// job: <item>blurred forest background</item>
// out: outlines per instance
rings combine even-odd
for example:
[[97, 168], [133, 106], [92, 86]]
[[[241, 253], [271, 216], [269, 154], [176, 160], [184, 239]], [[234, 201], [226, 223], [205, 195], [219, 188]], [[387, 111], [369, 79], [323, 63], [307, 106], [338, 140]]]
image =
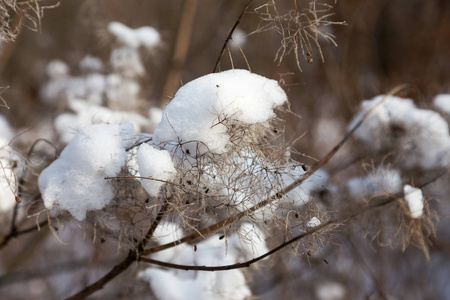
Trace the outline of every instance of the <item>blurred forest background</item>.
[[[444, 0], [422, 1], [418, 0], [364, 1], [350, 1], [337, 1], [332, 10], [332, 21], [344, 21], [348, 24], [326, 27], [335, 37], [338, 48], [319, 39], [326, 62], [321, 62], [318, 51], [313, 51], [313, 64], [301, 59], [303, 72], [298, 71], [293, 53], [285, 57], [281, 64], [273, 61], [280, 44], [280, 35], [273, 31], [252, 34], [240, 45], [253, 72], [274, 79], [282, 80], [295, 113], [301, 115], [303, 121], [288, 123], [288, 130], [308, 132], [299, 143], [299, 150], [317, 157], [327, 152], [345, 130], [345, 125], [357, 110], [360, 102], [404, 83], [409, 83], [417, 89], [413, 98], [422, 106], [427, 106], [435, 94], [449, 92], [450, 3]], [[246, 1], [175, 1], [129, 1], [101, 0], [97, 1], [61, 1], [57, 9], [46, 9], [39, 33], [23, 29], [16, 42], [5, 45], [0, 57], [1, 85], [11, 87], [1, 95], [7, 100], [11, 110], [2, 110], [15, 128], [25, 128], [35, 126], [43, 118], [47, 118], [55, 113], [54, 107], [47, 107], [38, 100], [38, 90], [47, 80], [45, 69], [48, 62], [55, 59], [63, 60], [75, 70], [79, 61], [88, 54], [108, 60], [112, 42], [111, 37], [107, 33], [107, 25], [112, 21], [118, 21], [132, 28], [149, 25], [154, 27], [162, 33], [163, 44], [152, 56], [145, 60], [147, 75], [143, 80], [144, 94], [150, 105], [163, 106], [183, 83], [212, 72], [225, 39], [245, 5]], [[254, 32], [258, 27], [260, 20], [254, 9], [267, 2], [254, 0], [238, 27], [244, 35]], [[185, 59], [174, 60], [174, 51], [177, 40], [178, 27], [183, 29], [180, 45], [186, 48]], [[237, 47], [230, 47], [235, 69], [248, 67]], [[279, 12], [286, 13], [292, 8], [294, 1], [276, 1]], [[232, 68], [226, 51], [222, 64], [222, 69]], [[179, 73], [179, 78], [167, 83], [170, 72]], [[185, 10], [193, 17], [184, 19], [188, 24], [180, 24]], [[299, 1], [298, 7], [308, 7], [308, 1]], [[334, 137], [321, 130], [334, 130]]]
[[[280, 64], [274, 60], [282, 38], [274, 31], [256, 32], [261, 19], [254, 10], [268, 1], [254, 0], [241, 20], [238, 29], [242, 38], [235, 36], [253, 72], [279, 81], [289, 96], [292, 111], [301, 118], [286, 113], [286, 138], [304, 136], [294, 144], [297, 151], [305, 154], [296, 158], [309, 164], [324, 156], [347, 132], [346, 124], [358, 110], [360, 102], [386, 92], [400, 84], [409, 83], [412, 87], [406, 96], [411, 97], [419, 107], [428, 108], [435, 94], [450, 93], [450, 0], [340, 0], [335, 3], [329, 20], [347, 24], [326, 27], [326, 31], [334, 35], [338, 47], [319, 38], [325, 61], [321, 61], [318, 49], [312, 52], [312, 64], [300, 56], [301, 72], [292, 53], [286, 56]], [[107, 63], [114, 41], [107, 32], [107, 25], [114, 20], [133, 28], [150, 25], [160, 32], [163, 42], [155, 49], [143, 56], [147, 76], [140, 78], [143, 98], [147, 100], [146, 109], [153, 106], [163, 108], [181, 85], [213, 71], [225, 39], [247, 1], [168, 0], [162, 1], [134, 0], [127, 1], [113, 0], [61, 0], [57, 7], [45, 10], [38, 33], [23, 27], [15, 43], [3, 43], [0, 49], [0, 87], [10, 87], [1, 94], [11, 109], [0, 108], [0, 112], [21, 134], [16, 141], [15, 147], [25, 152], [38, 137], [52, 139], [54, 133], [43, 131], [40, 124], [57, 116], [65, 108], [39, 100], [39, 88], [48, 81], [46, 66], [51, 60], [59, 59], [70, 65], [71, 73], [76, 75], [79, 61], [89, 53]], [[392, 295], [391, 299], [449, 299], [450, 253], [449, 206], [437, 203], [448, 201], [448, 187], [428, 193], [440, 201], [433, 204], [441, 217], [436, 240], [430, 240], [431, 262], [427, 262], [421, 251], [410, 247], [403, 254], [400, 249], [381, 248], [363, 239], [363, 234], [354, 235], [354, 240], [321, 252], [329, 264], [324, 263], [322, 258], [291, 257], [303, 261], [303, 269], [286, 271], [288, 263], [277, 269], [277, 261], [284, 258], [276, 258], [260, 271], [251, 284], [255, 296], [264, 299], [314, 299], [319, 296], [309, 287], [338, 281], [352, 291], [353, 279], [360, 274], [367, 282], [379, 278], [374, 285]], [[63, 293], [67, 296], [78, 290], [80, 286], [102, 275], [117, 259], [115, 246], [107, 242], [94, 249], [77, 251], [78, 247], [61, 245], [55, 239], [51, 246], [48, 242], [39, 251], [40, 239], [52, 238], [51, 232], [43, 230], [38, 236], [22, 236], [2, 250], [2, 262], [10, 260], [8, 277], [0, 280], [0, 299], [22, 299], [30, 295], [52, 295], [56, 298]], [[364, 172], [360, 162], [352, 151], [355, 144], [349, 143], [327, 166], [332, 182]], [[126, 285], [126, 274], [119, 280], [123, 286], [109, 286], [91, 299], [146, 299], [149, 285]], [[241, 51], [230, 43], [230, 50], [224, 53], [221, 70], [231, 69], [230, 54], [235, 68], [248, 68]], [[322, 298], [327, 299], [377, 299], [372, 292], [355, 287], [355, 293], [347, 292], [345, 298]], [[286, 13], [293, 8], [294, 1], [276, 0], [278, 11]], [[76, 271], [79, 281], [72, 287], [63, 279]], [[335, 252], [343, 253], [349, 260], [337, 262], [333, 260]], [[84, 233], [79, 232], [70, 237], [73, 243], [82, 242]], [[342, 273], [336, 264], [347, 264], [347, 273]], [[297, 1], [298, 8], [308, 7], [308, 1]], [[41, 6], [54, 5], [57, 1], [42, 1]], [[349, 162], [353, 165], [341, 172], [336, 172]], [[350, 244], [358, 244], [356, 254]], [[21, 251], [23, 243], [29, 245], [26, 250]], [[448, 181], [448, 175], [438, 180]]]

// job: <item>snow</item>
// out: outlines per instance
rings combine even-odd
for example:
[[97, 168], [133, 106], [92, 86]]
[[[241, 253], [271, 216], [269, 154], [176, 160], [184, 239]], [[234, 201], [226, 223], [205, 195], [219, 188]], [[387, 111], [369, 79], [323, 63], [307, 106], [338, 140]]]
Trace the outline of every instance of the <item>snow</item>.
[[251, 295], [251, 292], [245, 284], [245, 278], [241, 271], [237, 270], [233, 270], [225, 272], [198, 272], [195, 278], [185, 279], [175, 273], [162, 270], [149, 268], [139, 273], [139, 278], [149, 282], [152, 289], [158, 299], [171, 300], [187, 300], [191, 299], [206, 300], [214, 299], [231, 300], [242, 300]]
[[110, 63], [114, 71], [121, 74], [126, 77], [131, 78], [138, 76], [143, 76], [146, 72], [139, 54], [134, 48], [123, 47], [121, 48], [117, 48], [112, 51], [110, 58]]
[[9, 211], [13, 208], [16, 202], [15, 200], [16, 180], [13, 164], [21, 158], [16, 155], [14, 155], [8, 145], [10, 141], [14, 136], [14, 133], [7, 120], [7, 119], [0, 115], [0, 212], [4, 212]]
[[[153, 268], [149, 268], [137, 274], [139, 278], [149, 282], [152, 290], [159, 299], [172, 299], [176, 300], [187, 299], [244, 299], [252, 295], [246, 283], [244, 275], [240, 269], [231, 270], [223, 272], [188, 272], [176, 270], [161, 270]], [[268, 252], [262, 231], [252, 224], [245, 223], [240, 226], [239, 232], [234, 233], [226, 239], [220, 239], [217, 234], [201, 242], [194, 251], [192, 246], [181, 245], [155, 254], [151, 258], [172, 262], [176, 264], [213, 266], [233, 264], [243, 259], [247, 260]], [[155, 235], [159, 244], [164, 244], [180, 238], [180, 231], [176, 225], [169, 223], [162, 223], [156, 230]]]
[[133, 48], [137, 48], [141, 46], [147, 47], [148, 49], [155, 47], [160, 41], [160, 36], [157, 30], [151, 27], [147, 26], [136, 29], [132, 29], [121, 23], [117, 22], [111, 22], [108, 26], [109, 32], [122, 44], [129, 47]]
[[[284, 201], [288, 201], [293, 202], [295, 206], [302, 206], [310, 201], [313, 191], [323, 189], [326, 184], [328, 180], [329, 176], [324, 170], [320, 169], [313, 174], [307, 179], [298, 186], [292, 190], [288, 192], [286, 196], [284, 197]], [[296, 180], [306, 173], [301, 166], [296, 166], [291, 168], [288, 173], [282, 175], [282, 180], [283, 184], [281, 188], [287, 187], [291, 184]]]
[[107, 87], [105, 92], [109, 107], [114, 109], [123, 110], [129, 107], [133, 108], [137, 106], [139, 100], [144, 101], [138, 98], [141, 89], [138, 83], [132, 79], [122, 76], [122, 75], [113, 73], [107, 76]]
[[[176, 170], [169, 151], [156, 149], [149, 145], [144, 143], [139, 148], [137, 155], [137, 159], [140, 175], [144, 177], [148, 177], [164, 181], [168, 181], [176, 175]], [[157, 197], [160, 189], [164, 184], [164, 182], [146, 179], [141, 182], [144, 188], [150, 196]]]
[[450, 94], [439, 94], [441, 95], [437, 95], [433, 100], [433, 106], [435, 107], [439, 110], [447, 114], [450, 114]]
[[58, 78], [67, 77], [69, 74], [69, 68], [66, 63], [60, 60], [53, 60], [48, 63], [47, 68], [47, 75], [51, 78]]
[[229, 43], [232, 49], [237, 49], [245, 44], [247, 40], [247, 34], [241, 29], [237, 28], [233, 33], [232, 38], [233, 41]]
[[307, 227], [310, 227], [311, 228], [319, 226], [321, 223], [321, 221], [316, 217], [312, 217], [307, 223]]
[[151, 107], [149, 110], [148, 116], [149, 116], [150, 123], [155, 126], [152, 126], [153, 129], [161, 122], [163, 114], [163, 110], [157, 107]]
[[366, 197], [377, 194], [384, 193], [396, 194], [402, 190], [402, 185], [403, 185], [400, 171], [396, 169], [388, 169], [381, 166], [379, 169], [370, 173], [366, 176], [352, 178], [348, 180], [346, 185], [351, 197], [355, 199]]
[[14, 136], [13, 130], [11, 128], [8, 121], [7, 120], [4, 116], [0, 115], [0, 147], [3, 147], [9, 143], [9, 142]]
[[[437, 113], [433, 111], [417, 108], [411, 99], [404, 99], [393, 96], [388, 96], [386, 100], [373, 111], [362, 125], [356, 131], [354, 136], [365, 144], [367, 148], [373, 151], [384, 151], [388, 150], [392, 151], [396, 154], [399, 164], [402, 168], [407, 170], [416, 168], [429, 169], [441, 166], [447, 166], [450, 162], [450, 138], [448, 125], [444, 119]], [[379, 102], [383, 100], [384, 96], [380, 95], [371, 100], [367, 100], [362, 103], [360, 111], [349, 125], [349, 131], [357, 123], [366, 112]]]
[[99, 123], [131, 123], [137, 131], [141, 131], [144, 128], [151, 125], [151, 119], [150, 121], [146, 118], [136, 113], [121, 111], [113, 111], [108, 108], [96, 105], [96, 104], [75, 98], [68, 99], [69, 108], [76, 113], [65, 113], [56, 117], [54, 124], [62, 142], [69, 143], [77, 132], [86, 126]]
[[45, 207], [49, 209], [55, 206], [70, 212], [74, 218], [81, 221], [85, 219], [87, 211], [103, 209], [113, 198], [113, 188], [104, 178], [108, 176], [116, 176], [124, 165], [127, 154], [125, 150], [134, 142], [134, 127], [130, 124], [97, 124], [84, 127], [64, 149], [58, 159], [41, 172], [38, 181]]
[[407, 201], [410, 211], [412, 217], [415, 218], [419, 218], [422, 216], [423, 212], [424, 203], [423, 202], [423, 196], [422, 192], [420, 188], [416, 188], [409, 185], [405, 185], [403, 189], [404, 191], [405, 196], [405, 200]]
[[164, 111], [161, 123], [156, 128], [154, 134], [155, 142], [162, 143], [177, 141], [194, 141], [198, 143], [189, 143], [186, 147], [192, 153], [196, 153], [198, 145], [200, 153], [204, 152], [208, 149], [214, 153], [224, 153], [230, 140], [227, 134], [227, 127], [223, 124], [219, 124], [219, 120], [229, 118], [249, 124], [266, 121], [275, 116], [273, 108], [281, 105], [287, 101], [287, 97], [285, 93], [276, 81], [251, 73], [246, 70], [229, 70], [219, 73], [209, 74], [191, 81], [179, 89], [174, 98], [167, 106]]
[[346, 291], [345, 287], [341, 284], [336, 282], [322, 282], [324, 283], [319, 283], [317, 287], [316, 286], [316, 291], [317, 299], [322, 300], [338, 300], [345, 299], [346, 297]]
[[[230, 237], [228, 242], [230, 247], [232, 247], [240, 253], [235, 255], [238, 257], [247, 260], [260, 256], [270, 251], [269, 250], [265, 242], [265, 235], [263, 231], [256, 226], [250, 223], [246, 222], [239, 227], [238, 232]], [[264, 260], [269, 258], [267, 256]]]
[[90, 72], [99, 72], [103, 70], [103, 64], [101, 60], [99, 58], [88, 55], [87, 55], [80, 61], [79, 65], [82, 70]]

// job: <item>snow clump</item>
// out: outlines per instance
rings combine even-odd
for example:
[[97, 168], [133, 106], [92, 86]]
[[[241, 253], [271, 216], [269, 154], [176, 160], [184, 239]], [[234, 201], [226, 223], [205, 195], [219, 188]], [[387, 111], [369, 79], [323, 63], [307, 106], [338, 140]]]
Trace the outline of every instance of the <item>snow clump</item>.
[[127, 154], [126, 149], [132, 145], [135, 139], [133, 125], [126, 124], [99, 124], [87, 126], [81, 130], [65, 148], [58, 159], [40, 173], [38, 181], [45, 207], [49, 209], [55, 206], [70, 212], [74, 218], [80, 221], [85, 219], [87, 211], [103, 209], [112, 199], [114, 194], [113, 189], [105, 177], [118, 175], [124, 165]]
[[383, 101], [368, 117], [365, 121], [356, 131], [354, 136], [362, 142], [369, 149], [375, 152], [382, 151], [390, 151], [396, 154], [400, 166], [404, 169], [408, 170], [416, 168], [426, 169], [430, 169], [441, 166], [447, 166], [450, 162], [450, 138], [448, 124], [439, 114], [433, 111], [417, 108], [411, 99], [404, 99], [397, 97], [380, 95], [371, 100], [363, 101], [359, 112], [350, 124], [349, 129], [353, 128], [366, 112], [376, 105]]
[[423, 202], [423, 196], [422, 192], [420, 188], [415, 188], [409, 185], [405, 185], [403, 189], [404, 191], [405, 196], [405, 200], [407, 201], [410, 211], [412, 217], [415, 218], [419, 218], [422, 216], [423, 212], [424, 203]]
[[227, 133], [227, 127], [220, 122], [230, 117], [234, 120], [249, 124], [265, 122], [276, 115], [272, 109], [287, 102], [287, 97], [285, 93], [275, 80], [268, 79], [262, 76], [250, 73], [249, 71], [236, 69], [217, 73], [209, 74], [191, 81], [179, 89], [174, 98], [165, 109], [161, 121], [155, 130], [154, 135], [155, 143], [164, 143], [176, 141], [188, 142], [195, 141], [196, 143], [187, 144], [186, 148], [193, 154], [197, 153], [201, 154], [207, 151], [220, 154], [226, 152], [230, 139]]

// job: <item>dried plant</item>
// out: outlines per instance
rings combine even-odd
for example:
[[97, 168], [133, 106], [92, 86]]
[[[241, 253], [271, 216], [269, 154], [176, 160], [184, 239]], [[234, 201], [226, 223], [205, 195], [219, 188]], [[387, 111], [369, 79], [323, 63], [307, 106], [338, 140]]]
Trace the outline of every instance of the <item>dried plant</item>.
[[52, 5], [41, 5], [45, 0], [5, 0], [0, 3], [0, 40], [6, 42], [14, 42], [16, 39], [22, 25], [34, 31], [38, 31], [40, 29], [41, 19], [44, 14], [44, 9], [51, 8], [58, 6], [59, 2]]
[[331, 11], [333, 6], [328, 4], [319, 2], [315, 0], [310, 2], [308, 8], [302, 9], [297, 9], [297, 2], [295, 1], [295, 8], [286, 13], [280, 13], [276, 6], [275, 0], [273, 0], [255, 9], [260, 18], [260, 22], [257, 29], [253, 33], [259, 33], [269, 31], [274, 31], [281, 35], [281, 44], [276, 54], [275, 59], [280, 65], [286, 55], [294, 52], [295, 57], [298, 69], [302, 70], [300, 59], [301, 55], [307, 63], [313, 63], [313, 58], [314, 48], [318, 51], [322, 61], [324, 61], [324, 57], [320, 43], [320, 38], [336, 46], [335, 37], [326, 27], [332, 25], [345, 25], [345, 22], [332, 21], [328, 19], [334, 15]]

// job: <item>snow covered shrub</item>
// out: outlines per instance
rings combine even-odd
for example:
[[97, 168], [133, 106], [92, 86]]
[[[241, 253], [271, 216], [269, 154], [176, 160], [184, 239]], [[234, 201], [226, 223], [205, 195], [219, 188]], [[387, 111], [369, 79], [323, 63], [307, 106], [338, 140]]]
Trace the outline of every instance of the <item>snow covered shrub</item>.
[[[129, 174], [136, 174], [148, 194], [153, 200], [147, 201], [146, 207], [153, 208], [166, 203], [170, 206], [165, 213], [186, 228], [193, 228], [239, 214], [262, 224], [272, 224], [283, 223], [288, 212], [302, 207], [309, 202], [309, 193], [325, 184], [328, 175], [320, 174], [312, 177], [316, 182], [307, 182], [282, 196], [277, 196], [299, 176], [305, 173], [303, 165], [291, 159], [287, 146], [280, 142], [279, 137], [282, 131], [276, 128], [274, 109], [288, 101], [286, 95], [276, 82], [244, 70], [231, 70], [201, 77], [183, 86], [163, 112], [163, 117], [152, 135], [144, 135], [134, 144], [133, 127], [129, 124], [113, 125], [99, 124], [86, 127], [79, 132], [54, 163], [41, 173], [39, 183], [45, 206], [50, 209], [55, 205], [70, 212], [77, 220], [84, 220], [86, 211], [103, 209], [113, 199], [113, 189], [104, 178], [120, 179], [119, 174], [128, 160], [125, 171]], [[122, 180], [115, 190], [125, 189], [130, 180]]]
[[[82, 3], [82, 15], [95, 16], [86, 26], [98, 44], [88, 49], [94, 56], [78, 52], [87, 43], [73, 38], [78, 50], [44, 57], [49, 82], [39, 81], [30, 91], [30, 103], [10, 110], [21, 111], [29, 106], [32, 113], [43, 112], [35, 128], [12, 128], [0, 117], [0, 213], [3, 235], [0, 240], [2, 271], [0, 294], [17, 298], [56, 299], [83, 299], [92, 295], [104, 299], [335, 299], [391, 299], [411, 296], [433, 299], [427, 292], [436, 282], [443, 282], [442, 295], [446, 295], [448, 272], [436, 265], [448, 266], [447, 244], [438, 239], [447, 227], [436, 228], [438, 212], [449, 205], [444, 200], [449, 191], [447, 174], [450, 162], [448, 95], [440, 94], [431, 105], [404, 97], [410, 90], [398, 88], [360, 104], [361, 95], [373, 93], [373, 89], [349, 92], [349, 86], [360, 88], [371, 73], [343, 77], [335, 73], [344, 63], [334, 59], [329, 68], [301, 64], [302, 57], [309, 63], [328, 54], [324, 41], [336, 46], [333, 28], [332, 6], [336, 1], [309, 1], [308, 7], [301, 7], [301, 1], [271, 1], [253, 9], [255, 2], [247, 1], [231, 32], [224, 32], [227, 22], [212, 15], [213, 2], [197, 7], [189, 1], [179, 11], [153, 0], [138, 3], [156, 16], [162, 35], [150, 26], [132, 28], [113, 20], [126, 20], [122, 2], [104, 0]], [[242, 41], [243, 32], [259, 33], [274, 30], [281, 38], [272, 49], [268, 37], [263, 47], [252, 42], [260, 38], [252, 34]], [[204, 75], [218, 56], [209, 57], [209, 49], [216, 47], [222, 33], [228, 34], [212, 74]], [[335, 49], [337, 57], [346, 57], [357, 42]], [[240, 8], [227, 0], [218, 8]], [[130, 24], [142, 26], [149, 18], [133, 20]], [[227, 51], [232, 69], [216, 73], [227, 64]], [[187, 13], [195, 21], [191, 29], [184, 17]], [[200, 27], [204, 37], [190, 39], [190, 33], [198, 33]], [[331, 89], [324, 81], [339, 78]], [[170, 97], [170, 102], [163, 110], [154, 103], [164, 103]], [[432, 270], [424, 268], [426, 259], [431, 259]], [[168, 49], [156, 57], [155, 49], [163, 47]], [[301, 65], [305, 72], [299, 77], [290, 71], [298, 72]], [[278, 65], [266, 59], [275, 54]], [[46, 134], [36, 141], [36, 131]], [[36, 74], [45, 74], [41, 63]], [[170, 39], [176, 25], [180, 31]], [[131, 9], [133, 19], [140, 9]], [[245, 42], [245, 48], [232, 48]], [[180, 11], [182, 19], [173, 18]], [[423, 293], [410, 292], [414, 287]], [[17, 121], [11, 112], [9, 120]]]
[[[201, 260], [192, 259], [192, 248], [185, 249], [185, 254], [170, 252], [157, 258], [179, 257], [179, 264], [231, 264], [265, 254], [267, 250], [264, 240], [264, 233], [276, 228], [284, 230], [286, 239], [320, 225], [325, 218], [310, 201], [310, 193], [326, 184], [327, 174], [322, 171], [302, 184], [292, 185], [298, 177], [305, 174], [306, 167], [291, 158], [288, 146], [281, 141], [281, 120], [276, 119], [275, 110], [287, 102], [287, 97], [276, 81], [242, 70], [230, 70], [224, 72], [206, 75], [184, 85], [164, 111], [162, 117], [153, 134], [141, 135], [134, 139], [132, 124], [96, 124], [82, 128], [62, 152], [58, 159], [39, 175], [39, 186], [46, 209], [58, 208], [67, 211], [78, 221], [84, 220], [87, 213], [92, 212], [97, 230], [107, 230], [118, 237], [126, 232], [127, 248], [146, 253], [135, 241], [150, 238], [144, 229], [158, 216], [173, 223], [188, 233], [224, 220], [229, 224], [214, 235], [194, 247], [200, 251], [214, 251], [210, 259], [203, 255]], [[190, 287], [197, 285], [199, 290], [195, 297], [208, 297], [202, 290], [206, 289], [215, 294], [223, 294], [224, 299], [242, 299], [250, 295], [241, 271], [237, 270], [229, 274], [194, 278], [179, 278], [180, 285]], [[180, 275], [154, 270], [142, 272], [140, 277], [149, 280], [152, 286], [162, 278]], [[124, 191], [135, 192], [137, 179], [148, 194], [147, 199], [124, 195]], [[122, 214], [125, 210], [131, 218], [125, 220]], [[141, 222], [132, 224], [136, 218], [146, 218]], [[316, 243], [308, 245], [309, 250], [316, 247]], [[161, 244], [156, 231], [154, 237]]]
[[386, 100], [384, 95], [380, 95], [371, 100], [367, 100], [362, 103], [360, 112], [349, 125], [351, 129], [361, 117], [364, 114], [377, 104], [382, 103], [369, 117], [367, 121], [355, 132], [355, 137], [360, 140], [371, 151], [376, 153], [385, 152], [389, 152], [394, 155], [395, 164], [404, 170], [408, 170], [417, 168], [426, 169], [431, 169], [441, 166], [446, 167], [450, 162], [450, 138], [448, 125], [444, 118], [434, 111], [417, 108], [411, 99], [404, 99], [393, 96], [388, 96]]

